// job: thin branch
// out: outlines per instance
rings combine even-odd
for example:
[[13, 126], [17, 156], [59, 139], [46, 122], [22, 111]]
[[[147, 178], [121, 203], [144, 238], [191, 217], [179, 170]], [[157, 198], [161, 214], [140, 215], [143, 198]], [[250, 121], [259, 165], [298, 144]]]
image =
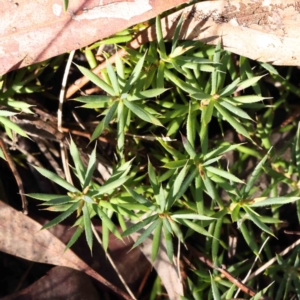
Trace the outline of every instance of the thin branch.
[[[277, 261], [277, 257], [275, 256], [265, 264], [258, 269], [252, 274], [251, 275], [247, 280], [248, 281], [255, 277], [256, 276], [261, 273], [265, 270], [275, 262]], [[300, 244], [300, 239], [298, 239], [298, 240], [288, 247], [278, 254], [279, 256], [283, 256], [289, 252], [293, 249], [298, 245]]]
[[5, 144], [2, 138], [0, 138], [0, 147], [1, 147], [7, 162], [14, 176], [18, 186], [20, 195], [21, 196], [23, 212], [26, 216], [28, 214], [28, 210], [27, 206], [28, 204], [25, 195], [25, 193], [22, 180], [16, 167], [15, 164], [10, 156], [9, 152], [8, 152]]
[[[254, 268], [254, 266], [259, 258], [259, 256], [263, 249], [265, 245], [268, 241], [270, 238], [271, 237], [267, 237], [267, 238], [264, 242], [259, 251], [258, 254], [255, 259], [246, 276], [242, 281], [242, 283], [246, 283], [251, 273], [253, 268]], [[239, 288], [234, 297], [235, 298], [237, 298], [240, 291], [240, 290]]]
[[212, 262], [212, 261], [207, 258], [204, 254], [200, 252], [196, 249], [190, 245], [188, 247], [191, 251], [193, 254], [195, 256], [201, 261], [205, 264], [211, 268], [219, 271], [225, 277], [231, 282], [244, 292], [253, 297], [254, 296], [256, 295], [256, 292], [249, 287], [247, 286], [239, 280], [235, 278], [232, 274], [227, 271], [226, 268], [219, 267], [215, 267]]
[[[121, 274], [120, 274], [109, 253], [107, 251], [106, 256], [114, 269], [121, 282], [122, 282], [129, 295], [134, 299], [136, 300], [136, 298], [125, 281]], [[91, 224], [92, 228], [92, 230], [97, 240], [102, 247], [103, 247], [102, 241], [95, 228], [93, 224]]]
[[[137, 49], [143, 44], [155, 39], [150, 33], [154, 30], [153, 29], [152, 25], [146, 29], [139, 35], [133, 40], [127, 44], [127, 48], [132, 49]], [[68, 99], [89, 82], [89, 80], [86, 76], [82, 76], [80, 79], [76, 80], [74, 84], [71, 85], [68, 89], [66, 94], [66, 98]], [[111, 64], [115, 63], [117, 57], [123, 57], [127, 55], [127, 51], [123, 49], [121, 49], [113, 55], [107, 59]], [[92, 71], [96, 74], [100, 74], [101, 70], [106, 68], [106, 59], [105, 61], [100, 64], [95, 68]]]
[[[68, 99], [89, 82], [89, 80], [86, 76], [82, 76], [81, 78], [75, 81], [75, 83], [71, 85], [68, 89], [66, 94], [66, 98]], [[115, 54], [107, 59], [112, 65], [116, 60], [118, 54], [121, 57], [125, 56], [127, 53], [128, 52], [122, 49]], [[106, 61], [102, 62], [104, 63], [99, 64], [96, 68], [92, 70], [95, 74], [99, 74], [101, 70], [106, 68]]]
[[[65, 99], [66, 89], [67, 80], [70, 68], [75, 52], [75, 50], [74, 50], [70, 52], [70, 53], [65, 70], [64, 75], [62, 82], [62, 85], [59, 98], [59, 105], [57, 113], [57, 123], [58, 129], [61, 133], [62, 131], [62, 111], [64, 99]], [[66, 178], [69, 183], [73, 184], [69, 166], [68, 161], [68, 155], [66, 149], [66, 148], [63, 142], [60, 142], [60, 145], [62, 162]]]
[[180, 256], [181, 250], [181, 242], [179, 238], [178, 241], [178, 247], [177, 256], [177, 260], [175, 260], [177, 264], [177, 269], [179, 280], [182, 284], [182, 279], [180, 267], [180, 258], [181, 254]]
[[3, 136], [2, 138], [4, 142], [19, 151], [25, 155], [28, 162], [34, 165], [39, 167], [44, 168], [44, 167], [40, 161], [33, 155], [29, 152], [24, 149], [24, 147], [20, 147], [17, 143], [15, 146], [14, 143], [10, 140], [7, 138], [6, 138]]

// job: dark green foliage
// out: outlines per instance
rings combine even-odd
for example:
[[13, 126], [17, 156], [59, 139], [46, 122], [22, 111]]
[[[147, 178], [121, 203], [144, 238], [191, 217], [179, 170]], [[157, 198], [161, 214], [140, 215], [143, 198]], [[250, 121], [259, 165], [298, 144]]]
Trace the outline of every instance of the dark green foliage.
[[[101, 79], [86, 68], [77, 66], [80, 71], [105, 92], [106, 95], [79, 97], [73, 100], [81, 102], [86, 109], [95, 109], [101, 113], [99, 122], [92, 135], [91, 141], [96, 140], [106, 130], [114, 131], [117, 142], [115, 152], [118, 162], [113, 166], [114, 172], [101, 187], [92, 180], [96, 165], [96, 146], [90, 157], [88, 165], [84, 166], [75, 143], [71, 139], [70, 152], [74, 162], [73, 171], [80, 183], [80, 188], [74, 186], [50, 171], [36, 167], [37, 171], [68, 191], [63, 195], [30, 194], [32, 198], [40, 200], [51, 209], [62, 213], [42, 228], [50, 228], [77, 211], [76, 231], [66, 247], [72, 246], [84, 231], [90, 249], [93, 245], [93, 217], [102, 220], [104, 247], [107, 251], [109, 231], [119, 238], [138, 232], [140, 236], [135, 242], [134, 247], [138, 246], [148, 238], [152, 238], [152, 261], [156, 259], [163, 242], [170, 261], [174, 262], [174, 241], [178, 240], [186, 246], [192, 237], [200, 242], [194, 246], [206, 254], [217, 267], [226, 261], [229, 231], [235, 231], [245, 246], [232, 265], [232, 271], [236, 276], [251, 267], [245, 258], [260, 256], [264, 260], [267, 255], [267, 246], [262, 247], [264, 233], [276, 238], [280, 219], [276, 209], [289, 204], [300, 220], [299, 171], [300, 127], [294, 124], [288, 129], [294, 129], [294, 138], [284, 148], [292, 153], [288, 162], [272, 147], [271, 136], [274, 131], [274, 112], [285, 103], [282, 99], [273, 100], [269, 94], [263, 96], [265, 76], [296, 89], [289, 82], [279, 76], [275, 68], [265, 63], [256, 63], [256, 69], [251, 68], [251, 62], [246, 58], [234, 59], [231, 54], [222, 50], [221, 40], [215, 48], [191, 41], [179, 41], [180, 21], [171, 44], [165, 45], [160, 27], [160, 19], [156, 18], [157, 40], [137, 50], [129, 50], [126, 59], [118, 58], [114, 67], [108, 62]], [[238, 289], [213, 270], [211, 274], [202, 270], [189, 273], [187, 281], [189, 299], [230, 299]], [[280, 287], [277, 295], [272, 286], [264, 291], [277, 299], [287, 299], [289, 292], [300, 296], [297, 270], [299, 263], [298, 254], [294, 251], [289, 259], [278, 258], [278, 264], [268, 271]], [[10, 114], [2, 111], [0, 122], [7, 128], [22, 134], [6, 117]], [[224, 140], [224, 127], [239, 137], [243, 142], [235, 143]], [[263, 174], [269, 177], [269, 186], [264, 190], [259, 190], [258, 184]], [[286, 272], [282, 283], [276, 273], [289, 267], [292, 271], [290, 277]], [[253, 278], [251, 284], [262, 291], [267, 285]], [[126, 134], [131, 134], [135, 139], [131, 150], [127, 148]], [[288, 186], [288, 193], [278, 195], [278, 186], [283, 183]], [[247, 175], [244, 171], [250, 159], [255, 159], [255, 164]], [[236, 158], [228, 167], [224, 157], [233, 153]], [[139, 154], [140, 146], [146, 147], [148, 157]], [[119, 220], [123, 233], [119, 233], [114, 220]], [[145, 142], [142, 138], [146, 134]]]

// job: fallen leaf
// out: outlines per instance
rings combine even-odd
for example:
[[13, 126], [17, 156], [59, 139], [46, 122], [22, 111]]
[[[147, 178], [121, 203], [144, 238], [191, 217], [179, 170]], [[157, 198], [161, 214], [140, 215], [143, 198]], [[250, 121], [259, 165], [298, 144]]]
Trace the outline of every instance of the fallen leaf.
[[[110, 232], [108, 249], [112, 259], [117, 269], [117, 272], [121, 274], [126, 282], [134, 293], [137, 293], [145, 274], [151, 267], [151, 265], [140, 250], [139, 248], [131, 249], [134, 243], [129, 237], [122, 240], [118, 239]], [[92, 257], [87, 245], [85, 237], [83, 233], [76, 243], [72, 246], [72, 250], [91, 267], [100, 274], [105, 274], [105, 278], [116, 285], [122, 288], [122, 285], [117, 277], [116, 272], [111, 265], [103, 249], [96, 241], [93, 246], [93, 255]], [[70, 226], [66, 226], [60, 223], [55, 226], [48, 229], [52, 234], [58, 238], [66, 245], [75, 232], [75, 228]], [[98, 219], [93, 219], [93, 223], [100, 236], [102, 235], [102, 228], [101, 223]], [[44, 225], [50, 221], [37, 216], [33, 218], [38, 221], [42, 225]], [[131, 272], [127, 272], [129, 268]]]
[[0, 217], [1, 221], [0, 226], [0, 251], [19, 257], [32, 261], [60, 266], [64, 266], [84, 272], [114, 291], [125, 299], [131, 299], [128, 295], [108, 281], [92, 269], [84, 262], [72, 251], [69, 249], [64, 253], [65, 246], [59, 239], [54, 236], [47, 230], [41, 230], [41, 225], [23, 214], [23, 213], [17, 211], [0, 200]]
[[[172, 40], [176, 27], [182, 13], [184, 18], [180, 34], [180, 40], [198, 40], [204, 43], [216, 45], [221, 38], [223, 48], [229, 51], [252, 59], [277, 65], [300, 65], [300, 46], [299, 42], [300, 32], [298, 29], [300, 25], [300, 1], [285, 0], [251, 0], [231, 1], [224, 0], [220, 1], [205, 1], [185, 8], [162, 19], [162, 29], [164, 38]], [[127, 44], [128, 48], [136, 49], [142, 45], [150, 41], [156, 40], [156, 34], [155, 25], [152, 25], [134, 40]], [[70, 98], [81, 88], [90, 81], [84, 75], [68, 88], [65, 98]], [[106, 68], [106, 62], [102, 62], [92, 71], [98, 75], [102, 69]], [[118, 50], [118, 57], [124, 57], [127, 53], [125, 49]], [[108, 59], [111, 64], [115, 62], [117, 55], [113, 55]]]
[[[188, 0], [176, 0], [162, 1], [156, 0], [104, 1], [100, 7], [98, 0], [83, 1], [85, 0], [71, 1], [68, 13], [63, 11], [62, 3], [59, 4], [52, 0], [42, 4], [32, 0], [23, 5], [10, 1], [2, 3], [0, 9], [1, 18], [0, 23], [2, 30], [0, 34], [0, 75], [14, 69], [29, 65], [72, 50], [84, 47], [96, 41], [114, 34], [137, 23], [145, 21], [174, 6], [188, 2]], [[169, 16], [163, 20], [165, 34], [172, 38], [177, 17], [183, 12], [185, 17], [181, 38], [188, 40], [199, 40], [205, 43], [216, 44], [218, 39], [222, 37], [223, 46], [227, 50], [253, 59], [278, 65], [300, 65], [300, 59], [299, 50], [300, 2], [292, 0], [252, 0], [230, 1], [221, 0], [201, 2]], [[155, 39], [152, 28], [146, 31], [141, 38], [145, 42]], [[141, 15], [136, 8], [143, 7]], [[33, 15], [34, 10], [40, 12]]]
[[[145, 256], [150, 263], [152, 264], [161, 280], [168, 294], [168, 299], [173, 300], [180, 300], [184, 293], [182, 283], [180, 279], [176, 265], [171, 263], [168, 257], [166, 249], [165, 242], [164, 238], [161, 239], [160, 245], [156, 260], [152, 263], [152, 244], [153, 236], [152, 234], [138, 247]], [[143, 229], [130, 235], [130, 236], [135, 242], [139, 236], [143, 233]], [[128, 228], [134, 223], [127, 221]]]
[[17, 293], [12, 295], [7, 296], [2, 298], [2, 300], [32, 300], [30, 299], [41, 300], [65, 299], [80, 300], [84, 299], [93, 300], [99, 300], [100, 298], [95, 288], [91, 282], [89, 277], [83, 273], [66, 267], [62, 267], [58, 266], [53, 268], [44, 276], [28, 287]]
[[299, 42], [300, 34], [300, 1], [288, 0], [243, 0], [241, 1], [224, 1], [202, 2], [171, 15], [164, 19], [164, 28], [166, 34], [171, 38], [172, 34], [171, 27], [174, 27], [174, 22], [183, 12], [185, 21], [181, 33], [181, 38], [187, 40], [197, 40], [211, 44], [216, 44], [221, 36], [223, 46], [225, 50], [256, 60], [269, 63], [276, 65], [300, 65], [300, 46]]
[[29, 1], [1, 1], [0, 12], [1, 17], [0, 20], [0, 75], [4, 74], [8, 71], [36, 63], [69, 51], [84, 47], [97, 41], [121, 31], [133, 25], [152, 18], [166, 10], [189, 0], [170, 0], [166, 1], [154, 0], [128, 0], [130, 1], [110, 0], [88, 0], [69, 1], [69, 7], [67, 13], [63, 9], [63, 1], [50, 0], [46, 1], [39, 1], [31, 0]]

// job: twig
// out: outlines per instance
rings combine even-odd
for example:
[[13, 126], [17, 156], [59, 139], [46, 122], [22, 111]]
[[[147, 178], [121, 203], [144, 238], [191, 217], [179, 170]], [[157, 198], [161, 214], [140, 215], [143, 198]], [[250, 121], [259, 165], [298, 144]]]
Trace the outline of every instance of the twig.
[[[150, 41], [152, 41], [156, 39], [156, 35], [153, 35], [153, 25], [146, 29], [139, 35], [133, 40], [126, 45], [127, 48], [132, 49], [136, 49], [140, 47], [142, 45]], [[79, 79], [75, 81], [75, 83], [71, 85], [68, 89], [66, 94], [66, 98], [68, 99], [73, 95], [80, 89], [89, 82], [89, 79], [85, 76], [84, 76]], [[108, 61], [112, 64], [115, 62], [117, 57], [123, 57], [127, 55], [127, 51], [123, 49], [120, 49], [120, 50], [106, 60]], [[92, 70], [95, 74], [99, 74], [101, 70], [106, 68], [106, 61], [104, 61], [95, 68]]]
[[20, 279], [17, 286], [14, 291], [13, 294], [15, 294], [20, 290], [24, 283], [24, 282], [28, 276], [28, 275], [30, 272], [35, 263], [36, 262], [30, 262], [29, 266], [25, 272]]
[[[256, 276], [261, 273], [271, 265], [275, 262], [276, 262], [277, 258], [276, 256], [275, 256], [265, 264], [255, 271], [247, 280], [248, 281], [255, 277]], [[300, 239], [298, 239], [298, 240], [288, 247], [278, 254], [279, 256], [283, 256], [289, 252], [298, 245], [300, 244]]]
[[[88, 138], [89, 139], [90, 139], [92, 135], [90, 133], [86, 132], [79, 131], [77, 130], [73, 130], [68, 128], [62, 127], [62, 132], [70, 133], [76, 135]], [[109, 144], [115, 145], [116, 143], [116, 141], [110, 140], [104, 137], [100, 136], [97, 139], [102, 142], [107, 143], [111, 143]]]
[[[59, 105], [57, 115], [57, 126], [59, 131], [62, 132], [62, 110], [63, 104], [65, 97], [67, 80], [70, 68], [75, 52], [75, 50], [74, 50], [70, 52], [70, 53], [67, 64], [65, 69], [64, 76], [62, 81], [62, 85], [59, 98]], [[73, 184], [69, 166], [68, 161], [68, 157], [67, 153], [66, 148], [63, 142], [60, 142], [60, 145], [62, 162], [66, 178], [69, 183]]]
[[26, 216], [28, 214], [27, 201], [25, 195], [23, 184], [21, 178], [15, 165], [13, 161], [10, 156], [9, 152], [7, 151], [6, 146], [2, 138], [0, 138], [0, 147], [1, 147], [5, 157], [12, 172], [14, 176], [18, 186], [20, 195], [21, 196], [23, 212]]
[[49, 163], [55, 171], [61, 178], [65, 178], [65, 175], [59, 165], [53, 157], [50, 151], [48, 150], [50, 149], [49, 145], [47, 148], [47, 144], [50, 144], [47, 140], [43, 140], [39, 138], [36, 138], [35, 141], [41, 151], [47, 159]]
[[82, 129], [86, 131], [87, 130], [86, 128], [79, 117], [75, 111], [76, 110], [72, 110], [71, 112], [75, 120]]
[[[132, 298], [136, 300], [136, 298], [132, 292], [122, 276], [119, 272], [111, 257], [109, 253], [106, 253], [106, 257], [107, 257], [110, 263], [114, 269], [118, 277], [123, 284], [128, 293]], [[92, 228], [92, 230], [97, 240], [102, 247], [103, 247], [102, 241], [95, 228], [93, 224], [91, 224]]]
[[[85, 76], [84, 76], [79, 79], [75, 81], [75, 83], [71, 85], [68, 89], [66, 94], [66, 98], [68, 99], [73, 95], [80, 89], [89, 82], [89, 79]], [[124, 50], [122, 49], [117, 52], [117, 53], [113, 55], [109, 58], [107, 59], [112, 65], [116, 60], [118, 54], [121, 57], [125, 56], [128, 53]], [[95, 74], [99, 74], [102, 69], [106, 68], [106, 61], [105, 61], [99, 65], [94, 69], [92, 70]]]
[[144, 275], [142, 280], [138, 289], [137, 295], [138, 299], [139, 297], [142, 292], [147, 281], [152, 270], [152, 266], [150, 266]]
[[177, 256], [177, 260], [175, 260], [177, 264], [177, 269], [179, 280], [182, 284], [182, 279], [180, 267], [180, 263], [181, 243], [180, 239], [178, 239], [178, 247]]
[[36, 157], [29, 152], [24, 149], [24, 147], [20, 147], [18, 144], [14, 145], [14, 143], [10, 140], [6, 138], [3, 135], [3, 141], [7, 144], [14, 147], [19, 151], [25, 155], [28, 162], [34, 165], [39, 167], [44, 168], [44, 167], [38, 159], [36, 159]]
[[290, 231], [284, 230], [284, 233], [287, 234], [296, 235], [300, 235], [300, 232], [298, 231]]
[[[259, 251], [258, 254], [255, 259], [246, 276], [242, 281], [242, 283], [246, 283], [248, 278], [250, 275], [254, 266], [258, 259], [260, 254], [263, 249], [265, 245], [268, 241], [270, 238], [271, 237], [267, 237], [267, 238], [264, 242]], [[237, 298], [240, 291], [240, 288], [236, 293], [234, 297], [235, 298]]]
[[219, 271], [221, 273], [230, 281], [235, 285], [241, 290], [249, 295], [253, 297], [254, 296], [256, 295], [256, 292], [249, 287], [247, 286], [242, 282], [238, 279], [237, 279], [229, 272], [224, 268], [220, 267], [215, 267], [215, 269]]
[[75, 52], [75, 50], [74, 50], [72, 51], [71, 51], [67, 62], [63, 78], [60, 92], [59, 101], [59, 105], [57, 115], [57, 123], [58, 129], [61, 133], [62, 123], [62, 110], [66, 92], [66, 88], [67, 80], [70, 68]]
[[188, 247], [191, 251], [198, 259], [211, 268], [214, 269], [218, 270], [221, 273], [230, 281], [240, 289], [244, 292], [253, 297], [254, 296], [256, 295], [256, 292], [244, 284], [239, 280], [237, 279], [230, 273], [224, 268], [220, 267], [215, 267], [211, 261], [202, 253], [190, 245]]

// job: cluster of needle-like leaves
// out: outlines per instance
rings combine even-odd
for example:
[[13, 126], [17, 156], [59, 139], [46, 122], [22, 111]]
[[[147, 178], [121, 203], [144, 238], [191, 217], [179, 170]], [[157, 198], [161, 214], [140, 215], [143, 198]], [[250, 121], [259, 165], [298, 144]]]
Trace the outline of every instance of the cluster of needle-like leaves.
[[[82, 96], [73, 100], [84, 103], [82, 107], [101, 111], [101, 120], [94, 130], [91, 141], [95, 140], [107, 130], [116, 130], [118, 161], [110, 178], [101, 187], [92, 180], [96, 164], [96, 147], [92, 153], [88, 166], [84, 166], [76, 146], [71, 139], [70, 152], [74, 162], [73, 172], [80, 182], [80, 189], [47, 170], [35, 168], [42, 174], [68, 191], [65, 195], [29, 194], [34, 198], [44, 201], [49, 210], [63, 212], [42, 228], [48, 228], [57, 224], [75, 212], [77, 212], [76, 231], [66, 247], [71, 247], [83, 231], [92, 250], [93, 230], [92, 219], [97, 216], [102, 220], [104, 248], [107, 249], [109, 231], [119, 238], [135, 233], [141, 234], [133, 245], [138, 246], [148, 238], [152, 239], [152, 260], [156, 260], [161, 244], [165, 243], [167, 254], [172, 263], [174, 255], [173, 242], [175, 238], [184, 244], [191, 235], [205, 236], [205, 245], [198, 245], [211, 259], [216, 266], [224, 262], [224, 252], [229, 250], [220, 234], [230, 227], [237, 228], [252, 253], [259, 255], [261, 241], [253, 238], [254, 233], [253, 224], [257, 236], [276, 236], [268, 224], [277, 225], [280, 221], [278, 214], [267, 215], [264, 207], [278, 208], [284, 204], [296, 202], [298, 214], [300, 210], [298, 183], [289, 174], [300, 176], [299, 163], [299, 127], [295, 137], [287, 145], [292, 151], [291, 161], [286, 162], [286, 172], [280, 172], [278, 166], [283, 161], [271, 146], [270, 135], [272, 131], [273, 111], [282, 104], [282, 99], [271, 105], [270, 98], [262, 96], [260, 81], [269, 72], [278, 79], [279, 75], [273, 67], [267, 64], [261, 64], [258, 72], [254, 72], [248, 60], [240, 57], [238, 71], [231, 54], [222, 50], [220, 41], [215, 48], [191, 41], [179, 41], [182, 19], [178, 23], [168, 54], [163, 38], [159, 17], [156, 21], [157, 40], [137, 50], [129, 49], [126, 59], [117, 57], [114, 67], [107, 60], [107, 68], [101, 74], [101, 78], [88, 69], [78, 65], [80, 71], [105, 92], [105, 95]], [[236, 287], [212, 274], [195, 273], [204, 285], [196, 291], [196, 285], [189, 277], [188, 286], [195, 299], [228, 299], [232, 297]], [[145, 131], [151, 138], [147, 160], [126, 148], [126, 133], [134, 135]], [[224, 123], [247, 142], [234, 144], [221, 139], [212, 142], [209, 130], [213, 121], [219, 121], [222, 135]], [[246, 179], [241, 171], [250, 156], [260, 160]], [[258, 195], [257, 183], [264, 172], [271, 177], [270, 186]], [[224, 156], [233, 152], [237, 154], [238, 160], [229, 167], [224, 164]], [[277, 195], [278, 185], [281, 181], [290, 186], [290, 191], [284, 195]], [[123, 232], [121, 234], [112, 219], [115, 215]], [[263, 114], [256, 118], [257, 113], [264, 108]], [[137, 168], [140, 164], [147, 164], [147, 167]], [[234, 271], [238, 270], [242, 265], [236, 265]], [[221, 190], [227, 195], [225, 200]]]

